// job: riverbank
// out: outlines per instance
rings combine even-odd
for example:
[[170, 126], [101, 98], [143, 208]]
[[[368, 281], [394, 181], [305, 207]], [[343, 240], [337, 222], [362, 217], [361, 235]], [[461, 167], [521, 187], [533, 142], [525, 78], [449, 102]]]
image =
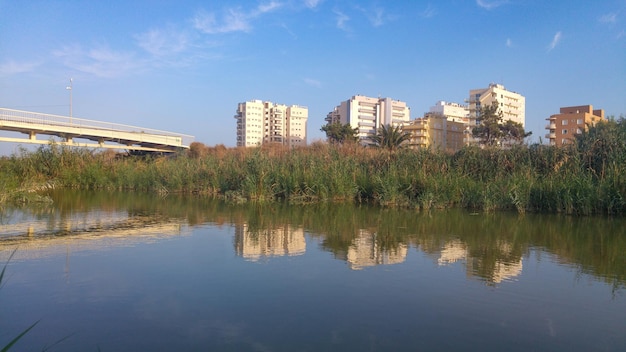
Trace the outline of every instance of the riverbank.
[[191, 149], [174, 157], [149, 157], [125, 156], [117, 153], [65, 148], [57, 145], [44, 146], [33, 152], [22, 151], [0, 161], [1, 172], [0, 187], [3, 194], [16, 189], [28, 189], [29, 185], [53, 184], [62, 188], [128, 190], [166, 194], [173, 192], [222, 197], [235, 202], [256, 201], [262, 202], [285, 201], [296, 203], [323, 202], [367, 202], [385, 206], [425, 209], [459, 207], [481, 211], [514, 210], [520, 213], [531, 212], [577, 214], [583, 215], [598, 214], [623, 215], [626, 209], [626, 124], [622, 120], [609, 122], [607, 127], [593, 128], [572, 146], [559, 148], [541, 145], [519, 146], [509, 149], [484, 149], [468, 147], [454, 154], [428, 150], [400, 150], [393, 152], [354, 145], [331, 145], [319, 143], [291, 150], [277, 147], [245, 148], [208, 147], [200, 143], [194, 143]]

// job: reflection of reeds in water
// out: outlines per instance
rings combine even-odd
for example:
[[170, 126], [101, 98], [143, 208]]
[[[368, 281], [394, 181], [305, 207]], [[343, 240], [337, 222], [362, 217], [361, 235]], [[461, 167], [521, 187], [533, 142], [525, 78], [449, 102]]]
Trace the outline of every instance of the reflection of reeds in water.
[[[22, 236], [16, 240], [51, 246], [58, 242], [57, 250], [65, 251], [70, 244], [94, 245], [121, 244], [148, 241], [191, 230], [196, 225], [209, 224], [220, 227], [233, 225], [236, 229], [235, 252], [252, 260], [282, 255], [296, 255], [304, 252], [306, 236], [318, 239], [321, 248], [350, 264], [347, 257], [368, 259], [372, 263], [397, 263], [413, 248], [433, 258], [436, 264], [463, 262], [469, 275], [493, 282], [511, 277], [521, 268], [521, 259], [534, 249], [554, 254], [561, 262], [568, 263], [617, 287], [624, 287], [626, 279], [626, 219], [617, 218], [571, 217], [567, 216], [506, 213], [477, 213], [473, 215], [461, 210], [453, 210], [426, 212], [329, 202], [307, 205], [296, 205], [276, 202], [233, 205], [214, 199], [171, 194], [163, 200], [151, 194], [96, 192], [77, 193], [65, 192], [54, 195], [54, 208], [36, 208], [33, 215], [43, 223], [59, 224], [64, 219], [71, 219], [74, 225], [79, 220], [92, 225], [73, 228], [74, 232], [38, 233], [35, 226], [32, 237]], [[117, 226], [119, 237], [111, 232], [111, 227], [91, 228], [94, 224], [89, 209], [95, 209], [92, 214], [108, 213], [110, 218], [135, 219], [136, 223]], [[11, 240], [0, 237], [0, 245], [10, 248]], [[131, 231], [137, 228], [143, 229], [145, 236]], [[1, 232], [9, 222], [4, 218]], [[0, 256], [5, 255], [8, 251], [0, 251]], [[368, 255], [357, 255], [359, 251]], [[106, 240], [108, 232], [111, 240]]]

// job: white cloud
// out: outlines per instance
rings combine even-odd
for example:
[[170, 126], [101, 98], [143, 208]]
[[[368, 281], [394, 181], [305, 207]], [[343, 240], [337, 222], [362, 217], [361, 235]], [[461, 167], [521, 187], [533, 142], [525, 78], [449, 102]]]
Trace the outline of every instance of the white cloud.
[[333, 12], [337, 15], [336, 20], [336, 24], [337, 28], [338, 28], [345, 31], [350, 31], [350, 29], [347, 25], [347, 23], [350, 19], [350, 17], [346, 15], [342, 12], [338, 10], [333, 10]]
[[617, 13], [608, 13], [610, 14], [606, 14], [600, 17], [599, 20], [602, 23], [616, 23], [617, 21]]
[[256, 15], [271, 12], [283, 6], [282, 5], [282, 4], [276, 1], [271, 1], [271, 2], [264, 4], [260, 4], [257, 8]]
[[306, 7], [312, 9], [316, 8], [320, 3], [321, 5], [322, 0], [305, 0], [304, 2]]
[[320, 81], [310, 78], [304, 78], [304, 81], [307, 85], [318, 88], [321, 88], [322, 85]]
[[18, 62], [10, 60], [0, 64], [0, 76], [6, 76], [18, 74], [32, 71], [41, 64], [37, 62]]
[[367, 18], [371, 24], [371, 25], [375, 27], [379, 27], [383, 25], [388, 21], [396, 19], [396, 16], [391, 15], [387, 14], [384, 8], [380, 7], [371, 7], [365, 8], [357, 6], [356, 8], [364, 14]]
[[562, 37], [562, 35], [561, 31], [558, 31], [554, 36], [548, 48], [548, 51], [550, 51], [554, 49], [559, 43]]
[[79, 46], [73, 46], [69, 47], [65, 47], [60, 50], [54, 51], [53, 55], [61, 59], [64, 65], [72, 69], [94, 75], [100, 77], [116, 77], [131, 72], [135, 72], [142, 69], [144, 66], [140, 61], [135, 58], [134, 54], [127, 52], [120, 52], [114, 51], [105, 46], [95, 48], [88, 50], [84, 50]]
[[176, 31], [175, 29], [169, 28], [165, 29], [154, 29], [134, 36], [138, 45], [145, 50], [155, 56], [162, 56], [176, 54], [186, 50], [189, 44], [189, 37], [183, 32]]
[[437, 11], [430, 3], [427, 8], [419, 14], [423, 18], [430, 18], [434, 17], [437, 13]]
[[511, 39], [509, 38], [507, 38], [506, 43], [506, 47], [510, 47], [509, 48], [513, 47], [513, 44]]
[[486, 0], [476, 0], [476, 4], [480, 7], [489, 10], [496, 8], [507, 3], [509, 2], [506, 0], [496, 0], [492, 1]]
[[222, 21], [218, 21], [214, 13], [207, 13], [203, 11], [198, 12], [194, 18], [193, 17], [194, 28], [204, 33], [209, 34], [225, 33], [241, 31], [244, 32], [249, 32], [251, 29], [247, 16], [237, 9], [228, 9]]
[[370, 21], [374, 27], [378, 27], [384, 24], [385, 17], [384, 16], [384, 9], [380, 8], [376, 8], [373, 12], [373, 16], [370, 16]]
[[218, 20], [215, 13], [208, 13], [204, 11], [197, 12], [193, 19], [194, 28], [206, 34], [213, 34], [235, 32], [247, 32], [251, 31], [252, 27], [251, 21], [264, 14], [275, 11], [283, 6], [280, 2], [274, 1], [261, 4], [251, 11], [246, 13], [239, 8], [232, 8], [226, 9], [221, 20]]

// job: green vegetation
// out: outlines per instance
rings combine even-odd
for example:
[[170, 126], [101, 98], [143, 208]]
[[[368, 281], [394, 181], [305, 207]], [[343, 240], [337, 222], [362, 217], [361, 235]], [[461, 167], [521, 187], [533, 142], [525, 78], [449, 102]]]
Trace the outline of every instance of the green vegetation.
[[326, 133], [327, 139], [332, 143], [337, 143], [341, 144], [349, 142], [356, 142], [358, 139], [357, 132], [358, 134], [358, 128], [352, 128], [349, 122], [343, 125], [339, 122], [333, 122], [335, 123], [323, 125], [320, 130]]
[[15, 201], [13, 194], [34, 194], [47, 188], [142, 191], [164, 194], [173, 192], [217, 196], [236, 202], [254, 201], [265, 202], [284, 200], [294, 203], [340, 201], [422, 209], [460, 207], [484, 211], [514, 210], [520, 213], [529, 212], [579, 214], [626, 214], [626, 122], [622, 118], [592, 127], [570, 146], [559, 148], [542, 145], [514, 145], [507, 149], [468, 147], [454, 154], [427, 150], [364, 148], [354, 143], [340, 144], [315, 143], [309, 147], [290, 150], [274, 146], [246, 149], [242, 148], [210, 147], [194, 142], [189, 151], [170, 157], [133, 156], [80, 149], [70, 149], [56, 145], [44, 146], [33, 152], [21, 151], [15, 155], [0, 159], [0, 202]]
[[485, 106], [481, 108], [478, 120], [478, 124], [472, 131], [473, 137], [478, 138], [481, 144], [489, 146], [502, 145], [522, 144], [525, 138], [531, 135], [533, 132], [525, 132], [523, 127], [520, 123], [508, 120], [503, 124], [503, 114], [498, 105], [498, 101], [494, 101], [491, 106]]

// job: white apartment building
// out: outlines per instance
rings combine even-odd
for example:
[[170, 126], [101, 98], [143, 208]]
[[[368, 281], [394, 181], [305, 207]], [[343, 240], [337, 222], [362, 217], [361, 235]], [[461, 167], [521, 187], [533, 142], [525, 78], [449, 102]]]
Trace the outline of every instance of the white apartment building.
[[306, 136], [307, 130], [306, 125], [308, 117], [308, 108], [303, 106], [278, 104], [268, 101], [252, 100], [238, 104], [237, 112], [234, 118], [237, 119], [237, 146], [250, 147], [255, 147], [270, 143], [278, 144], [291, 147], [302, 146], [306, 146]]
[[382, 125], [401, 126], [409, 123], [410, 117], [410, 111], [405, 102], [394, 100], [390, 98], [375, 98], [358, 95], [356, 95], [348, 100], [343, 102], [327, 114], [326, 121], [328, 125], [337, 122], [344, 124], [348, 124], [357, 129], [357, 136], [362, 143], [367, 143], [368, 136], [375, 133], [377, 128], [381, 127]]
[[469, 121], [470, 127], [475, 126], [478, 115], [482, 107], [489, 106], [494, 102], [498, 103], [499, 109], [503, 114], [503, 121], [511, 120], [519, 123], [525, 128], [525, 97], [515, 92], [507, 91], [503, 85], [491, 83], [488, 88], [472, 89], [469, 93]]
[[462, 105], [457, 103], [442, 101], [438, 101], [435, 105], [430, 107], [429, 115], [437, 115], [446, 117], [448, 121], [468, 123], [469, 121], [469, 107], [466, 105]]

